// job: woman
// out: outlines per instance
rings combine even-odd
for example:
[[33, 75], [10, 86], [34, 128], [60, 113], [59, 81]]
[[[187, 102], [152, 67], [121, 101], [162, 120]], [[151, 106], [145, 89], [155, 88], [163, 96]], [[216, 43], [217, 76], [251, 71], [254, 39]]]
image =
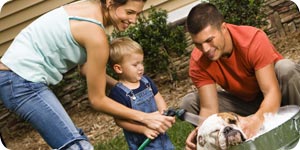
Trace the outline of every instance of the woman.
[[33, 22], [19, 33], [1, 59], [0, 66], [0, 98], [6, 107], [17, 114], [32, 125], [41, 135], [50, 146], [55, 149], [93, 149], [86, 136], [75, 126], [70, 118], [57, 98], [47, 86], [50, 84], [56, 84], [62, 80], [62, 74], [66, 72], [75, 66], [84, 64], [84, 71], [87, 80], [88, 94], [91, 105], [95, 109], [117, 117], [134, 120], [145, 124], [149, 127], [162, 133], [174, 124], [175, 118], [164, 116], [158, 113], [147, 114], [130, 109], [115, 102], [105, 95], [106, 79], [106, 65], [109, 54], [109, 45], [104, 28], [105, 26], [112, 25], [116, 28], [121, 31], [125, 30], [130, 24], [135, 23], [137, 16], [141, 12], [146, 0], [104, 0], [98, 1], [88, 0], [73, 3], [63, 6], [47, 13]]

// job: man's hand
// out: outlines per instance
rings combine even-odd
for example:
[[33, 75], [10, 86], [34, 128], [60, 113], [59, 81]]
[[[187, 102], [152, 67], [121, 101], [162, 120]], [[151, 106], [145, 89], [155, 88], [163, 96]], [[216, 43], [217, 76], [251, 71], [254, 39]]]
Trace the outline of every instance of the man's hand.
[[141, 122], [145, 124], [145, 125], [151, 129], [155, 130], [161, 133], [165, 133], [175, 122], [175, 117], [167, 116], [165, 116], [161, 114], [157, 111], [158, 112], [155, 112], [147, 114], [145, 113], [144, 119]]
[[261, 118], [256, 115], [249, 115], [251, 116], [243, 117], [239, 116], [240, 122], [241, 122], [241, 126], [243, 131], [246, 135], [247, 139], [251, 138], [257, 134], [263, 124], [263, 118]]
[[198, 129], [200, 127], [198, 127], [194, 129], [189, 135], [186, 140], [186, 143], [185, 150], [196, 150], [197, 146], [196, 148], [196, 144], [197, 140], [196, 141]]

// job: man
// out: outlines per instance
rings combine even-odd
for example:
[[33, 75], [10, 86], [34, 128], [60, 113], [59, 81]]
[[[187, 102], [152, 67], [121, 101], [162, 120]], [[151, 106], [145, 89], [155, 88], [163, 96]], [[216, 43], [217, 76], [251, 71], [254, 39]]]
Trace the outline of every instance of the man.
[[[190, 12], [187, 18], [187, 27], [195, 47], [191, 54], [189, 74], [198, 91], [197, 93], [191, 93], [185, 96], [182, 101], [181, 107], [192, 113], [198, 114], [203, 117], [207, 117], [215, 113], [227, 111], [231, 111], [241, 115], [240, 119], [242, 124], [242, 127], [247, 137], [249, 138], [255, 135], [263, 124], [265, 113], [275, 113], [281, 105], [292, 104], [300, 105], [300, 89], [300, 65], [283, 58], [276, 50], [269, 40], [266, 34], [259, 29], [248, 26], [238, 26], [225, 23], [222, 15], [215, 6], [209, 3], [201, 3], [194, 7]], [[194, 141], [197, 128], [191, 132], [186, 141], [186, 149], [196, 149]], [[222, 89], [219, 90], [219, 85]]]

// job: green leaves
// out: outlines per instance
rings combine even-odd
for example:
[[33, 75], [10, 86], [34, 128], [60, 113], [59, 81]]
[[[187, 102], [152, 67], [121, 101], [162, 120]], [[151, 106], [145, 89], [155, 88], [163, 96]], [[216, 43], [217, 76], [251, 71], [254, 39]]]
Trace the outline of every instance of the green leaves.
[[220, 11], [223, 15], [226, 22], [238, 25], [247, 25], [254, 26], [259, 28], [267, 24], [267, 22], [263, 19], [267, 17], [266, 16], [263, 11], [262, 8], [264, 1], [265, 0], [209, 0], [209, 2], [214, 4]]
[[187, 41], [185, 38], [185, 32], [183, 26], [178, 26], [172, 27], [167, 24], [167, 14], [166, 10], [158, 9], [151, 7], [148, 16], [140, 16], [137, 21], [136, 25], [129, 28], [124, 32], [118, 32], [115, 30], [112, 34], [113, 38], [118, 37], [124, 36], [128, 36], [139, 43], [142, 47], [144, 51], [145, 68], [147, 71], [147, 73], [158, 73], [167, 71], [170, 64], [170, 55], [174, 56], [178, 56], [183, 54], [187, 46]]

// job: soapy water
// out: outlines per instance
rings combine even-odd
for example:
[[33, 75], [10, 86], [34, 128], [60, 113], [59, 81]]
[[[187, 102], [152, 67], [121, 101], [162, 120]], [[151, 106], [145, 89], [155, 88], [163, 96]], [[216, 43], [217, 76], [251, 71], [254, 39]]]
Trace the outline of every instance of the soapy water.
[[263, 126], [257, 134], [257, 135], [247, 140], [253, 140], [263, 134], [268, 132], [273, 129], [274, 129], [287, 121], [293, 117], [298, 111], [298, 109], [286, 109], [283, 111], [279, 111], [278, 113], [274, 114], [269, 113], [264, 115], [265, 120]]

